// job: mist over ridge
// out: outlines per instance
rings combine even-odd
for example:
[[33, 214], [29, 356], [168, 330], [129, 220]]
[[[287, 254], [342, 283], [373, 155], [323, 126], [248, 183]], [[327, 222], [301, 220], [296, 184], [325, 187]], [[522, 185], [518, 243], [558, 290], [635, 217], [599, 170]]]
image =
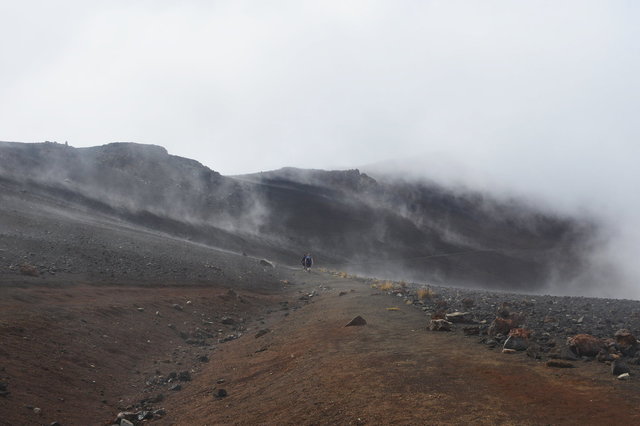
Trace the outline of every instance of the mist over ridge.
[[129, 143], [116, 143], [90, 148], [77, 148], [55, 143], [25, 144], [0, 142], [0, 175], [5, 197], [34, 197], [34, 202], [54, 203], [65, 212], [80, 209], [195, 242], [257, 256], [267, 256], [284, 264], [295, 265], [300, 252], [311, 251], [322, 265], [370, 275], [430, 283], [539, 293], [593, 295], [599, 292], [599, 277], [589, 263], [601, 238], [598, 228], [586, 218], [568, 216], [513, 199], [501, 199], [488, 193], [424, 182], [371, 176], [356, 169], [327, 171], [290, 168], [231, 177], [225, 177], [195, 161], [171, 155], [162, 147]]

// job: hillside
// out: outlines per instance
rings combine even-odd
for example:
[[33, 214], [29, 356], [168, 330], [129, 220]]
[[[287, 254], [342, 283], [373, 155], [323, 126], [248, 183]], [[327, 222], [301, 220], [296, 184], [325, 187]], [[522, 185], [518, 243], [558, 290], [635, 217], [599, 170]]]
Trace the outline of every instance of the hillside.
[[[296, 264], [302, 252], [311, 251], [320, 265], [367, 274], [446, 284], [540, 292], [551, 281], [571, 280], [578, 273], [595, 231], [590, 225], [537, 210], [523, 203], [498, 201], [485, 194], [454, 191], [434, 184], [378, 180], [356, 170], [334, 171], [287, 169], [227, 178], [195, 161], [171, 155], [162, 147], [129, 143], [116, 143], [90, 148], [75, 148], [55, 143], [24, 144], [0, 142], [0, 179], [3, 215], [9, 216], [46, 206], [66, 221], [79, 217], [84, 225], [94, 220], [133, 227], [139, 231], [158, 233], [194, 243], [256, 256], [267, 255], [279, 263]], [[4, 267], [18, 263], [23, 256], [18, 240], [29, 233], [18, 230], [13, 235], [17, 248], [3, 257]], [[56, 263], [55, 254], [30, 250], [35, 264]], [[32, 238], [47, 240], [50, 228]], [[80, 265], [77, 270], [91, 271], [89, 265]], [[115, 277], [124, 269], [110, 268]]]

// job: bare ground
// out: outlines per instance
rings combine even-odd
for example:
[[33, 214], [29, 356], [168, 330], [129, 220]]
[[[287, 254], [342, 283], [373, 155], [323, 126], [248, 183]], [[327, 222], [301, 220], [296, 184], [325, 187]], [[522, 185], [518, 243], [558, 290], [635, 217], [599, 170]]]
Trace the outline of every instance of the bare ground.
[[[470, 337], [427, 331], [424, 313], [359, 281], [319, 273], [288, 272], [289, 283], [233, 292], [222, 286], [164, 286], [151, 283], [144, 286], [103, 286], [48, 284], [2, 287], [0, 301], [1, 364], [0, 379], [8, 384], [9, 396], [0, 398], [0, 425], [47, 424], [56, 421], [63, 425], [110, 424], [120, 410], [134, 409], [141, 400], [164, 395], [154, 406], [165, 408], [168, 414], [152, 422], [160, 425], [269, 424], [509, 424], [634, 424], [640, 423], [640, 387], [635, 378], [626, 382], [617, 381], [600, 362], [579, 362], [576, 369], [554, 370], [521, 354], [508, 355], [490, 351]], [[193, 380], [182, 383], [181, 391], [168, 391], [168, 385], [147, 385], [150, 377], [188, 370]], [[198, 330], [209, 330], [213, 335], [208, 346], [187, 345], [184, 337]], [[363, 327], [343, 327], [358, 314], [367, 320]], [[222, 344], [215, 340], [231, 333], [243, 333], [239, 339]], [[236, 326], [220, 325], [224, 315], [236, 319]], [[215, 396], [221, 388], [229, 394], [222, 398]], [[271, 332], [255, 338], [261, 329]], [[208, 362], [198, 361], [202, 355], [208, 355]]]

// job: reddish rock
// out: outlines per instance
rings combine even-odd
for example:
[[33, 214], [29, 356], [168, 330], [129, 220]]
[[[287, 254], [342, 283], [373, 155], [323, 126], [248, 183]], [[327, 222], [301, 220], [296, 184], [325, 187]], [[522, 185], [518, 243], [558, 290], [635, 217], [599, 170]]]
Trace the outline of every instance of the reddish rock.
[[431, 318], [432, 320], [445, 319], [446, 315], [445, 311], [437, 311], [431, 315]]
[[514, 328], [510, 330], [508, 335], [512, 337], [516, 337], [524, 339], [529, 339], [532, 334], [532, 331], [528, 329], [522, 328]]
[[625, 350], [637, 347], [637, 340], [633, 334], [627, 329], [621, 329], [616, 332], [614, 336], [616, 343], [620, 349]]
[[500, 334], [507, 335], [514, 326], [514, 320], [497, 317], [490, 326], [487, 333], [491, 336], [495, 336], [496, 334]]
[[586, 334], [579, 334], [574, 336], [567, 339], [567, 344], [571, 349], [575, 353], [579, 356], [596, 356], [604, 346], [604, 344], [602, 340], [594, 336]]

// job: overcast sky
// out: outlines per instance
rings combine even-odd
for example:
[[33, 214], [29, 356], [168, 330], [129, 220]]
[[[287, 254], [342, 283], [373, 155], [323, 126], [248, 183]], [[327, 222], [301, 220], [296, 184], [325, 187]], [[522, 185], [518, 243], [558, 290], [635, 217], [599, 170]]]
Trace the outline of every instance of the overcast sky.
[[474, 184], [511, 189], [540, 196], [562, 208], [588, 209], [626, 225], [616, 227], [618, 233], [629, 234], [627, 252], [636, 255], [640, 249], [637, 221], [640, 148], [640, 83], [640, 3], [635, 1], [345, 1], [16, 1], [0, 0], [0, 140], [25, 142], [51, 140], [82, 147], [122, 140], [163, 145], [173, 154], [193, 158], [226, 175], [294, 166], [309, 168], [349, 168], [394, 159], [402, 160], [393, 167], [400, 171], [408, 168], [446, 180], [466, 179]]

